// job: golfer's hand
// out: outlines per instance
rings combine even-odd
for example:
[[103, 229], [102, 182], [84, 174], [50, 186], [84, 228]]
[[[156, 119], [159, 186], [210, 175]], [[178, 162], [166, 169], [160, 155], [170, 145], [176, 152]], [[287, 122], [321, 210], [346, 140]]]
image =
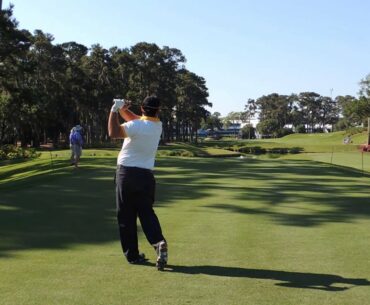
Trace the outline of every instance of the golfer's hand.
[[117, 113], [119, 110], [120, 109], [124, 106], [124, 100], [122, 99], [113, 99], [113, 104], [111, 110], [111, 112], [113, 112]]
[[122, 99], [113, 99], [113, 103], [114, 103], [111, 109], [111, 112], [115, 112], [115, 113], [119, 112], [120, 109], [124, 110], [128, 109], [131, 105], [131, 101]]

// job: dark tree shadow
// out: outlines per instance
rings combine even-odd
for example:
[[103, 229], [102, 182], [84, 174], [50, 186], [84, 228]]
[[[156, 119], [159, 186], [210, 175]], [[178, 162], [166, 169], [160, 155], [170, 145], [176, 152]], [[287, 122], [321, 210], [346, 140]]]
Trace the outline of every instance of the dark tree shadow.
[[[45, 248], [49, 249], [60, 248], [67, 248], [75, 244], [95, 244], [118, 240], [118, 232], [115, 219], [115, 212], [114, 183], [113, 179], [114, 169], [114, 159], [95, 159], [100, 167], [89, 166], [87, 161], [81, 164], [81, 169], [75, 170], [70, 166], [68, 161], [54, 160], [54, 171], [50, 173], [37, 175], [7, 184], [0, 189], [0, 244], [0, 257], [5, 257], [9, 255], [9, 251], [17, 251], [26, 249]], [[44, 170], [42, 169], [36, 167], [31, 170]]]
[[[216, 214], [218, 210], [226, 210], [235, 213], [266, 215], [283, 225], [304, 226], [316, 226], [333, 222], [351, 222], [359, 217], [370, 217], [370, 190], [367, 179], [363, 178], [362, 174], [348, 169], [305, 161], [271, 161], [250, 159], [245, 162], [240, 160], [206, 159], [195, 158], [189, 159], [163, 158], [158, 161], [155, 172], [157, 180], [157, 201], [155, 206], [170, 208], [181, 200], [183, 204], [193, 204], [212, 195], [213, 189], [224, 189], [228, 196], [228, 202], [213, 202], [207, 206], [195, 206]], [[53, 160], [53, 172], [1, 184], [0, 191], [0, 256], [7, 256], [12, 251], [39, 248], [67, 248], [75, 244], [97, 244], [118, 240], [118, 236], [115, 217], [115, 202], [113, 177], [115, 170], [115, 158], [97, 158], [82, 161], [80, 170], [76, 171], [66, 164], [67, 160]], [[308, 200], [329, 208], [324, 210], [306, 210], [301, 214], [286, 213], [272, 209], [278, 205], [294, 204], [296, 208]], [[264, 207], [260, 208], [250, 205], [250, 200], [265, 203]], [[33, 164], [31, 170], [41, 170], [50, 165], [44, 164], [42, 168]], [[16, 176], [20, 173], [20, 169], [15, 169], [8, 174]], [[250, 186], [249, 181], [258, 181], [258, 188]], [[1, 180], [7, 178], [4, 174], [0, 173]], [[233, 181], [242, 181], [236, 186]], [[353, 193], [358, 194], [354, 199]]]
[[298, 288], [315, 289], [335, 292], [336, 291], [342, 291], [359, 286], [370, 286], [370, 281], [366, 279], [347, 278], [337, 275], [312, 273], [290, 272], [273, 270], [257, 269], [252, 269], [236, 267], [208, 266], [169, 266], [166, 271], [187, 274], [202, 274], [214, 276], [235, 277], [242, 278], [263, 279], [276, 281], [280, 281], [274, 285], [292, 288]]
[[[215, 200], [210, 204], [203, 206], [214, 210], [225, 210], [236, 213], [267, 216], [280, 224], [292, 226], [312, 227], [335, 222], [351, 223], [359, 218], [370, 217], [370, 193], [368, 173], [363, 174], [359, 171], [344, 167], [310, 161], [290, 160], [265, 160], [249, 159], [244, 161], [236, 160], [207, 160], [203, 159], [185, 160], [174, 160], [169, 159], [161, 161], [162, 167], [157, 172], [159, 191], [159, 204], [184, 199], [195, 200], [211, 195], [213, 189], [224, 189], [228, 195], [226, 200], [221, 201]], [[177, 168], [177, 175], [168, 175], [167, 168]], [[264, 203], [261, 208], [256, 207], [251, 201]], [[250, 185], [249, 181], [258, 181], [258, 186]], [[288, 209], [274, 209], [279, 206], [284, 206]], [[288, 210], [291, 207], [295, 209], [295, 214]], [[318, 209], [314, 206], [326, 207], [326, 209]]]

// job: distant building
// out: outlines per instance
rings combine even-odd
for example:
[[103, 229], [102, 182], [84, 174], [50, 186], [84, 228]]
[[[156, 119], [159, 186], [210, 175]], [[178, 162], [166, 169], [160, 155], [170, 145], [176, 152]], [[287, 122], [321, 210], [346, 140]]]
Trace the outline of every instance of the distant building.
[[239, 131], [242, 127], [242, 122], [234, 122], [230, 124], [229, 124], [226, 129], [227, 130], [237, 130]]
[[233, 120], [232, 122], [227, 129], [236, 129], [234, 128], [240, 129], [247, 125], [252, 125], [252, 127], [256, 128], [256, 127], [259, 122], [259, 120], [257, 119], [252, 119], [248, 122], [240, 120]]

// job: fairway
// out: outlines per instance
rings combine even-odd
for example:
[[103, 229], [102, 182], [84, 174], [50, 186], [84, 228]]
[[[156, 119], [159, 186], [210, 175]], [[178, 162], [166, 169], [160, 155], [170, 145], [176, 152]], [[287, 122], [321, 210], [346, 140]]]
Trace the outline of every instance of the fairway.
[[[180, 158], [162, 157], [158, 159], [155, 174], [157, 178], [156, 210], [169, 245], [169, 266], [165, 272], [158, 272], [154, 266], [156, 255], [140, 232], [141, 249], [150, 259], [147, 265], [129, 265], [124, 259], [121, 251], [115, 217], [114, 188], [113, 178], [117, 152], [112, 150], [98, 155], [86, 155], [82, 160], [80, 170], [73, 170], [62, 157], [53, 161], [53, 171], [45, 171], [49, 163], [44, 162], [43, 174], [10, 180], [0, 185], [0, 305], [76, 304], [80, 305], [213, 304], [253, 304], [303, 305], [307, 304], [360, 305], [370, 304], [370, 262], [369, 258], [370, 222], [370, 200], [369, 175], [349, 168], [306, 160], [235, 158]], [[43, 161], [35, 160], [29, 164]]]

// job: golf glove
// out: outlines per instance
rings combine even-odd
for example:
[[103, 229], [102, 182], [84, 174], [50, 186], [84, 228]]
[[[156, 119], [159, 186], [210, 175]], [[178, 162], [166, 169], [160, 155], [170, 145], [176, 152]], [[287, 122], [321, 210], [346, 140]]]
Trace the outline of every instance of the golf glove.
[[114, 103], [111, 109], [111, 112], [113, 112], [117, 113], [119, 110], [120, 109], [128, 103], [123, 99], [113, 99], [113, 103]]

